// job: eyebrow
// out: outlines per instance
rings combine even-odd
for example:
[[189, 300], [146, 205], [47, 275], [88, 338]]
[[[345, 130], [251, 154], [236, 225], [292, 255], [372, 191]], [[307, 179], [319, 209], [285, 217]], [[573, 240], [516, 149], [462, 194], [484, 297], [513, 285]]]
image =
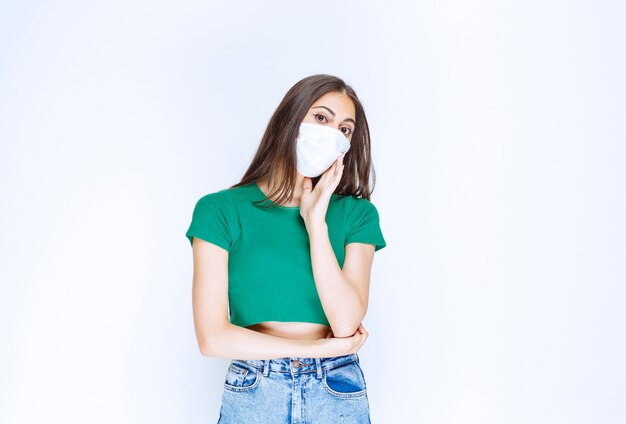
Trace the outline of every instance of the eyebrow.
[[[329, 111], [329, 113], [331, 113], [334, 118], [337, 115], [331, 109], [325, 106], [315, 106], [317, 107], [313, 107], [313, 109], [318, 108], [323, 108]], [[342, 121], [342, 122], [349, 121], [356, 125], [355, 120], [351, 118], [347, 118]]]

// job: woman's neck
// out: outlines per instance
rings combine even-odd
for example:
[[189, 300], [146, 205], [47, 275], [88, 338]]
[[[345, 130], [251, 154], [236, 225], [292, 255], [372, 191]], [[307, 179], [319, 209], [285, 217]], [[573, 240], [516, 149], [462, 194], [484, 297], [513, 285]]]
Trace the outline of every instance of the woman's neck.
[[[293, 191], [293, 196], [291, 202], [287, 204], [283, 204], [282, 206], [299, 206], [302, 193], [302, 188], [303, 182], [305, 177], [298, 172], [296, 174], [296, 180]], [[268, 179], [266, 178], [257, 182], [259, 186], [266, 196], [277, 187], [280, 185], [280, 181], [273, 181], [272, 187], [268, 186]]]

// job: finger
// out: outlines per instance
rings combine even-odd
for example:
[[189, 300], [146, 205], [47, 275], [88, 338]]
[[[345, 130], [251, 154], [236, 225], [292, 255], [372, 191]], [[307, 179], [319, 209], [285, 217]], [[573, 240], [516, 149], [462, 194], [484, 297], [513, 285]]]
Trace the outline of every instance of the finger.
[[312, 190], [312, 179], [308, 177], [304, 177], [302, 186], [303, 190], [303, 194], [307, 194], [311, 192]]
[[336, 161], [338, 169], [339, 168], [343, 165], [343, 155], [344, 157], [343, 153], [342, 155], [338, 157]]
[[328, 176], [334, 176], [334, 175], [336, 172], [337, 167], [337, 163], [335, 160], [331, 166], [328, 171]]
[[318, 184], [322, 183], [321, 184], [320, 188], [324, 188], [324, 190], [330, 189], [334, 190], [337, 178], [337, 167], [336, 162], [322, 175]]
[[343, 172], [344, 166], [343, 159], [345, 155], [344, 153], [339, 159], [338, 173], [341, 174]]
[[327, 178], [328, 180], [328, 176], [333, 174], [335, 166], [335, 161], [322, 175], [319, 181], [318, 182], [326, 181]]
[[[340, 181], [341, 176], [343, 172], [344, 165], [340, 161], [340, 159], [338, 159], [335, 163], [337, 165], [335, 168], [333, 176], [334, 176], [336, 180], [338, 178]], [[337, 184], [339, 181], [336, 181]]]

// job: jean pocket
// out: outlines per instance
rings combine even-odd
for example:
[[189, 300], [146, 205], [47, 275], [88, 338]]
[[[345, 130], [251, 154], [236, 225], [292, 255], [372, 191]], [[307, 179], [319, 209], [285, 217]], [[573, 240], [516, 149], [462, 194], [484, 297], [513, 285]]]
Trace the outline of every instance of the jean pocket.
[[353, 398], [365, 396], [367, 391], [365, 378], [358, 362], [354, 361], [324, 371], [322, 379], [322, 383], [325, 388], [331, 395], [342, 398]]
[[234, 392], [244, 392], [249, 391], [257, 387], [261, 379], [260, 371], [254, 367], [238, 362], [231, 361], [226, 374], [224, 384], [224, 389]]

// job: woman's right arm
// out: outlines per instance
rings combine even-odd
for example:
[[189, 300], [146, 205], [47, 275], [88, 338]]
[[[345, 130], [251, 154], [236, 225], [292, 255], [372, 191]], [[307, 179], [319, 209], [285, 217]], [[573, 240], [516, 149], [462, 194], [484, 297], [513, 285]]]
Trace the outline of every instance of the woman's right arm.
[[358, 352], [368, 335], [361, 325], [353, 336], [344, 338], [330, 338], [315, 340], [302, 340], [283, 338], [262, 333], [229, 323], [228, 310], [228, 252], [215, 244], [193, 237], [193, 286], [192, 291], [194, 326], [201, 355], [234, 359], [267, 359], [285, 357], [333, 357]]

